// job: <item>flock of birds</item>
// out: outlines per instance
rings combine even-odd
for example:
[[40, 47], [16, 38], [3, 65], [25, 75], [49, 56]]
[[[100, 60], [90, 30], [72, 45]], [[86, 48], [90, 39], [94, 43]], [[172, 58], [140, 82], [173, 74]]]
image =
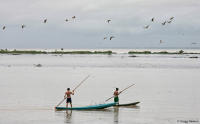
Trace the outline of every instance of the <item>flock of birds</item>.
[[[23, 29], [27, 26], [24, 24], [22, 24], [21, 27]], [[113, 36], [110, 36], [109, 39], [111, 40], [116, 37]], [[47, 23], [47, 18], [43, 20], [43, 23]], [[111, 21], [109, 18], [108, 20], [105, 21], [109, 24]], [[76, 19], [76, 16], [74, 16], [70, 17], [74, 20]], [[64, 20], [67, 22], [70, 20], [67, 18]], [[2, 29], [5, 30], [6, 28], [5, 24]], [[104, 40], [108, 39], [108, 37], [104, 37]]]
[[[103, 39], [105, 40], [109, 38], [111, 40], [116, 37], [112, 36], [109, 36], [111, 37], [104, 37]], [[111, 21], [109, 18], [108, 20], [105, 21], [109, 24]]]
[[[166, 20], [160, 24], [163, 26], [164, 26], [168, 23], [169, 25], [174, 19], [173, 15], [172, 17], [169, 18], [169, 20]], [[146, 25], [145, 27], [144, 25], [144, 29], [149, 29], [150, 27], [150, 25]], [[151, 22], [155, 22], [155, 17], [153, 17], [152, 19], [151, 17]], [[160, 43], [163, 43], [162, 39], [161, 41], [160, 39]]]
[[[171, 24], [173, 22], [174, 18], [173, 16], [163, 22], [159, 23], [163, 26], [164, 26], [168, 24]], [[150, 24], [143, 26], [144, 30], [146, 30], [150, 29], [152, 23], [154, 23], [156, 19], [154, 18], [156, 17], [154, 17], [150, 19], [151, 24]], [[112, 40], [113, 38], [117, 38], [115, 36], [111, 35], [109, 36], [103, 37], [103, 40], [108, 40], [106, 39]], [[66, 17], [65, 22], [69, 22], [71, 20], [75, 20], [76, 18], [76, 16], [72, 16], [71, 18], [67, 18]], [[105, 23], [110, 24], [112, 22], [111, 19], [107, 19], [106, 21], [105, 19]], [[43, 21], [44, 24], [48, 22], [47, 18], [46, 17]], [[24, 24], [23, 24], [21, 25], [21, 29], [23, 29], [27, 26]], [[2, 28], [3, 31], [6, 30], [6, 29], [7, 28], [5, 24]], [[198, 44], [195, 42], [190, 43], [193, 45], [194, 45]], [[163, 40], [160, 40], [159, 42], [160, 44], [163, 43]]]
[[[170, 24], [174, 19], [173, 15], [172, 17], [171, 17], [167, 20], [166, 20], [163, 22], [161, 22], [161, 25], [164, 26], [167, 24]], [[107, 40], [107, 39], [111, 40], [116, 37], [114, 36], [107, 36], [109, 37], [104, 37], [103, 40]], [[150, 28], [151, 25], [149, 24], [150, 25], [145, 25], [144, 28], [145, 30]], [[106, 22], [108, 24], [112, 23], [111, 22], [111, 19], [107, 19]], [[152, 17], [154, 18], [150, 18], [152, 19], [150, 20], [152, 23], [155, 22], [155, 17]], [[46, 22], [48, 21], [46, 17], [43, 21], [43, 23], [48, 23]], [[21, 27], [23, 29], [27, 26], [24, 24], [22, 24]], [[74, 20], [76, 19], [76, 16], [72, 16], [71, 19]], [[65, 20], [66, 22], [70, 21], [70, 18], [66, 18]], [[6, 30], [6, 26], [4, 25], [2, 28], [2, 30]], [[160, 43], [163, 43], [162, 39], [161, 41], [160, 39]]]
[[[170, 17], [169, 20], [163, 22], [161, 23], [164, 27], [168, 22], [170, 24], [174, 19], [174, 17]], [[149, 25], [144, 26], [145, 29], [147, 29], [151, 26]], [[153, 17], [151, 20], [151, 22], [155, 22], [155, 18]]]
[[[27, 26], [24, 24], [22, 24], [21, 27], [23, 29]], [[43, 23], [47, 23], [47, 18], [43, 20]], [[7, 29], [6, 28], [5, 24], [2, 29], [3, 30]], [[68, 18], [64, 20], [67, 22], [70, 20]], [[74, 20], [76, 17], [77, 16], [73, 16], [72, 19]]]
[[[170, 17], [169, 20], [167, 20], [161, 23], [164, 27], [167, 23], [170, 24], [174, 19], [174, 17]], [[115, 36], [111, 36], [109, 37], [104, 37], [103, 39], [105, 40], [109, 38], [111, 41], [114, 37], [115, 39]], [[150, 27], [150, 25], [146, 25], [145, 27], [144, 25], [144, 29], [149, 29]], [[153, 17], [152, 19], [151, 17], [151, 22], [155, 22], [155, 17]], [[109, 24], [111, 21], [109, 18], [108, 20], [105, 21]], [[160, 39], [160, 43], [163, 43], [162, 39], [161, 41]]]

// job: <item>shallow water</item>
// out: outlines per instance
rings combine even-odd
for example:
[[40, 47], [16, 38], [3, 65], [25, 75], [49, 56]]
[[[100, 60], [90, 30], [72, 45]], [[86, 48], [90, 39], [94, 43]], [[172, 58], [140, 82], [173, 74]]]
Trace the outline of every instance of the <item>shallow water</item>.
[[[200, 80], [199, 76], [200, 72], [200, 58], [192, 59], [188, 57], [195, 55], [137, 55], [137, 57], [130, 57], [126, 54], [117, 54], [115, 55], [31, 55], [0, 55], [0, 124], [21, 124], [30, 123], [35, 124], [50, 123], [54, 124], [73, 123], [88, 123], [94, 124], [107, 123], [124, 123], [151, 124], [160, 123], [164, 124], [187, 123], [200, 124], [200, 89]], [[63, 98], [66, 88], [69, 87], [74, 88], [86, 75], [91, 75], [89, 79], [75, 91], [75, 95], [73, 97], [73, 106], [81, 106], [102, 103], [111, 96], [115, 87], [122, 89], [133, 83], [136, 85], [134, 86], [120, 95], [120, 103], [126, 103], [139, 101], [141, 102], [137, 107], [129, 108], [111, 108], [100, 111], [71, 111], [54, 111], [54, 106]], [[42, 67], [35, 67], [36, 64], [42, 64]]]

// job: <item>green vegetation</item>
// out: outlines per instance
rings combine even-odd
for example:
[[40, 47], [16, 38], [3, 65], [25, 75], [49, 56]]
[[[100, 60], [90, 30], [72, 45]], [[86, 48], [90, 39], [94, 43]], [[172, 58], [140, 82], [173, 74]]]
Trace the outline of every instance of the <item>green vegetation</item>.
[[44, 51], [40, 51], [28, 50], [16, 50], [10, 51], [6, 49], [5, 50], [1, 49], [0, 52], [2, 54], [11, 54], [15, 55], [22, 54], [46, 54], [48, 53]]
[[129, 51], [128, 54], [151, 54], [151, 51]]
[[108, 55], [115, 54], [111, 51], [93, 51], [95, 52], [89, 51], [58, 51], [56, 50], [52, 52], [41, 51], [31, 50], [13, 50], [1, 49], [0, 52], [0, 54], [11, 54], [15, 55], [24, 54], [106, 54]]
[[55, 51], [53, 52], [49, 52], [49, 54], [106, 54], [110, 55], [114, 53], [111, 51], [93, 51], [95, 52], [89, 51]]
[[177, 53], [182, 54], [185, 52], [182, 50], [181, 50]]
[[[47, 52], [47, 51], [31, 50], [16, 50], [0, 49], [0, 54], [10, 54], [14, 55], [27, 54], [103, 54], [108, 55], [115, 54], [115, 52], [109, 51], [111, 50], [105, 51], [68, 51], [58, 50]], [[127, 53], [131, 55], [136, 54], [200, 54], [200, 53], [196, 53], [186, 52], [182, 50], [175, 52], [162, 51], [158, 52], [144, 51], [130, 51]]]
[[173, 54], [166, 51], [161, 51], [159, 52], [154, 52], [154, 54]]

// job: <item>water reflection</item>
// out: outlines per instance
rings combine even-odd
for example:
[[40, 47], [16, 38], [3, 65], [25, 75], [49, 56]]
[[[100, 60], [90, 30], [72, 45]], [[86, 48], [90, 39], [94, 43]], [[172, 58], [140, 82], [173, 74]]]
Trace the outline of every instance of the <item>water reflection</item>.
[[119, 120], [119, 107], [114, 107], [114, 124], [118, 124]]
[[72, 110], [66, 110], [66, 119], [65, 123], [72, 123]]

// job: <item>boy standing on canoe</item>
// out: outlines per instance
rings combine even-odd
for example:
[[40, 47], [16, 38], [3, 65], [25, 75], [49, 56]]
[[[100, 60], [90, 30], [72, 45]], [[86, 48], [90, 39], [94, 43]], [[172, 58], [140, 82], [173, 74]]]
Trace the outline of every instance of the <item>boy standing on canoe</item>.
[[113, 96], [114, 94], [114, 103], [115, 101], [118, 105], [119, 103], [119, 99], [118, 95], [122, 92], [118, 92], [119, 89], [117, 87], [116, 90], [115, 89]]
[[68, 109], [68, 103], [70, 103], [72, 109], [72, 102], [71, 95], [74, 95], [74, 89], [71, 93], [70, 88], [67, 88], [67, 92], [65, 92], [65, 94], [64, 98], [68, 97], [67, 98], [66, 102], [66, 106]]

